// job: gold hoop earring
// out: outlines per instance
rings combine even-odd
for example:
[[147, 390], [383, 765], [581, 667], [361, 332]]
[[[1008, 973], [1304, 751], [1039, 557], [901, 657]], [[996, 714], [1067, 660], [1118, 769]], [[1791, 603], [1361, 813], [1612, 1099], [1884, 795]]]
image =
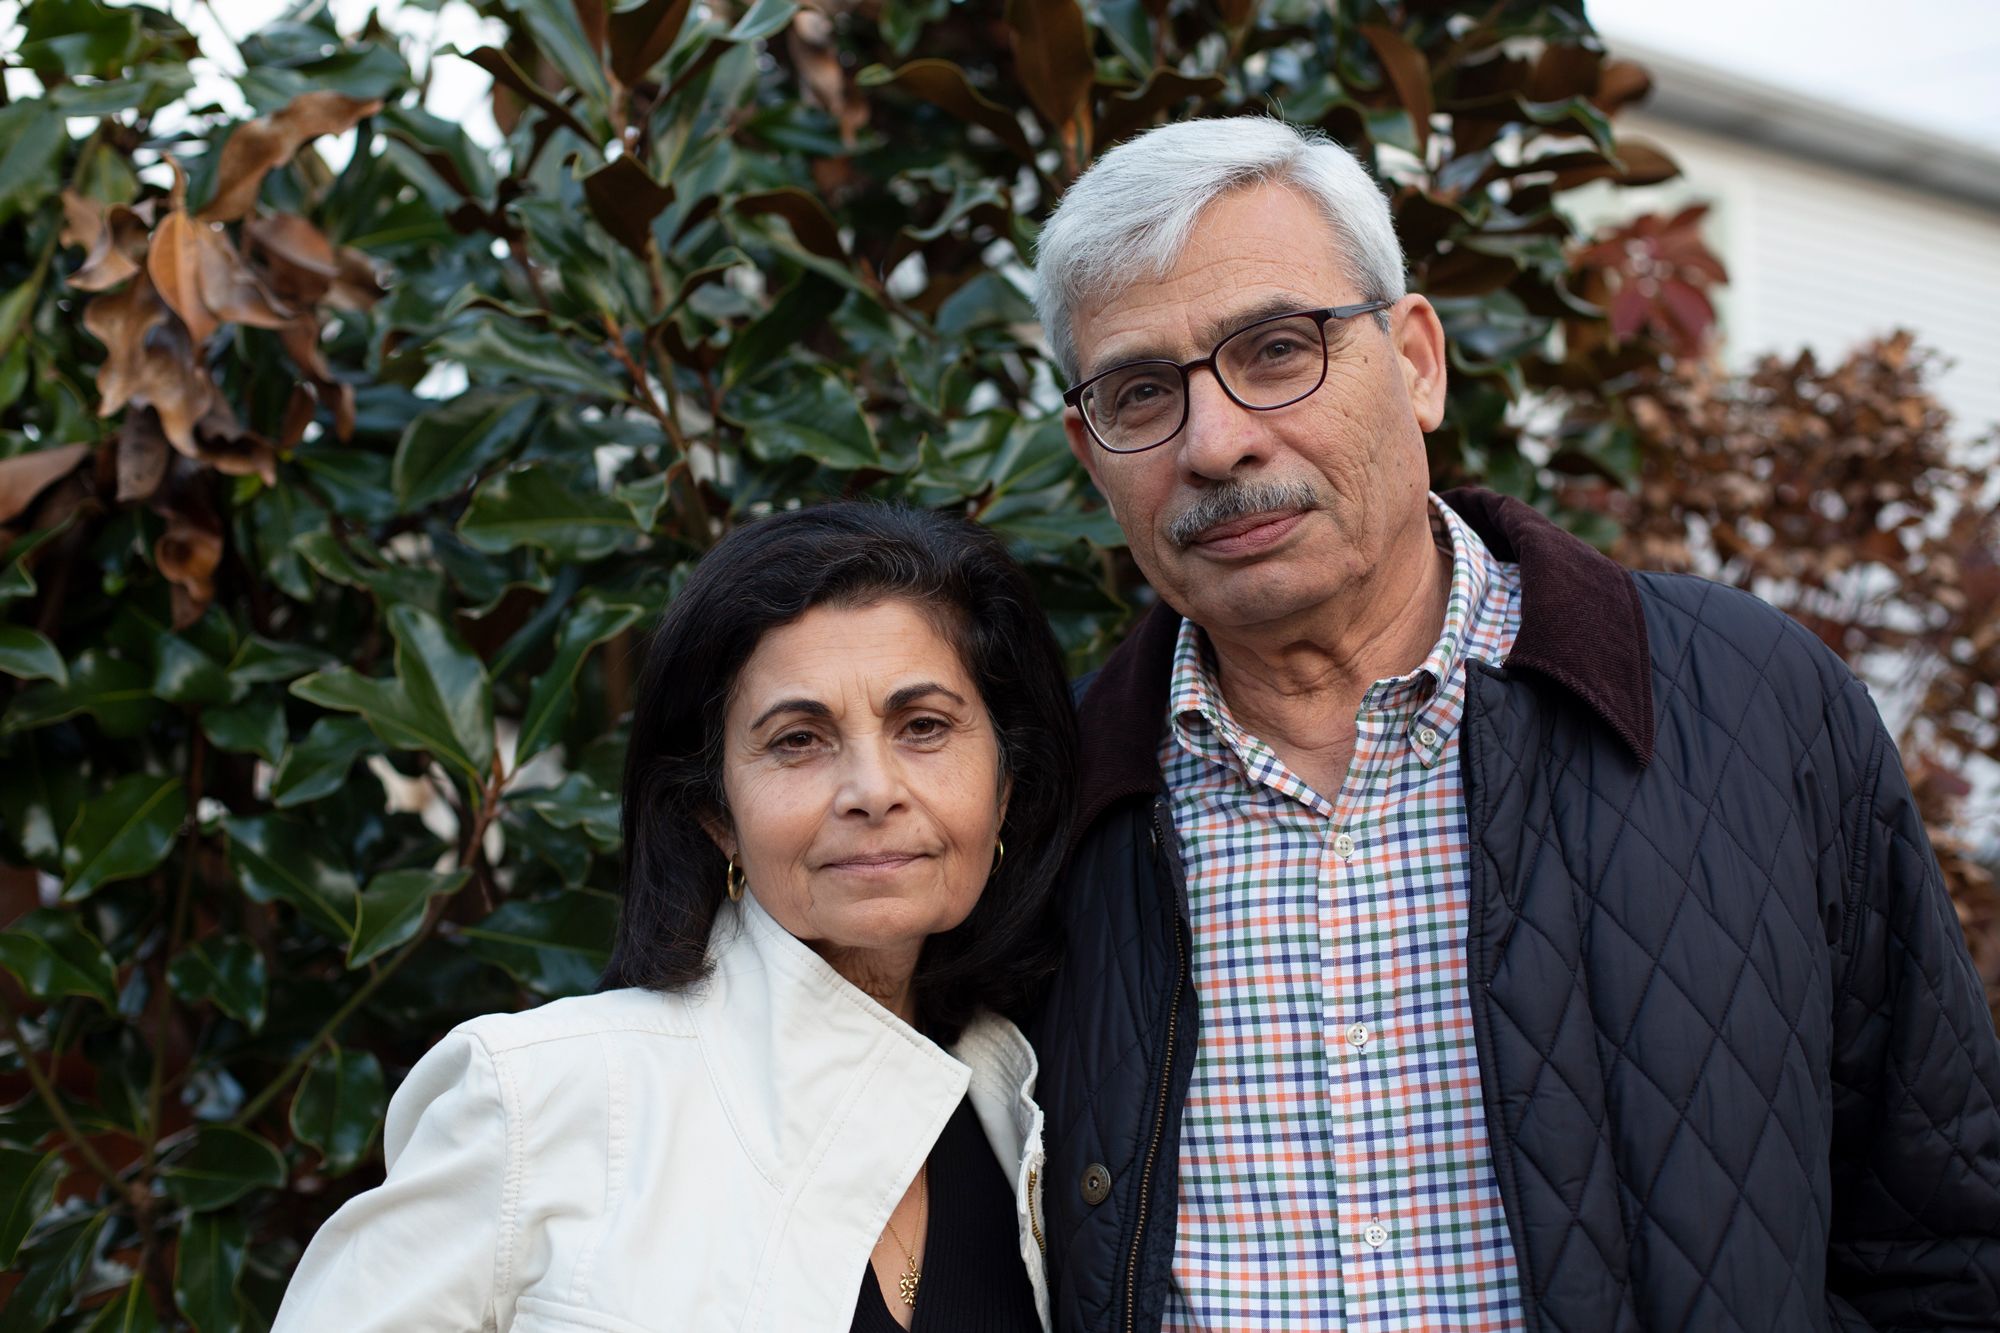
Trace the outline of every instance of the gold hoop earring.
[[996, 838], [996, 855], [989, 872], [989, 878], [998, 872], [1004, 860], [1005, 853], [1004, 840]]
[[728, 862], [726, 873], [726, 895], [731, 902], [737, 902], [741, 900], [747, 886], [747, 880], [733, 857]]

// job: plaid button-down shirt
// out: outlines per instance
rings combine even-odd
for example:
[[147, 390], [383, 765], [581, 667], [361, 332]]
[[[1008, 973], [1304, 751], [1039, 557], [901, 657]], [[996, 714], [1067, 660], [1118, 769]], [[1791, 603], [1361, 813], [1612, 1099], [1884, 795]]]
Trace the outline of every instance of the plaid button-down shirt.
[[1498, 664], [1510, 650], [1520, 624], [1519, 566], [1501, 563], [1450, 509], [1432, 496], [1433, 534], [1454, 553], [1451, 590], [1442, 637], [1415, 672], [1371, 685], [1356, 716], [1356, 746], [1340, 792], [1317, 793], [1230, 716], [1199, 630], [1184, 620], [1176, 649], [1162, 758], [1186, 871], [1201, 1035], [1181, 1132], [1177, 1245], [1165, 1329], [1498, 1333], [1522, 1328], [1515, 1262], [1490, 1154], [1466, 983], [1468, 828], [1458, 751], [1468, 658]]

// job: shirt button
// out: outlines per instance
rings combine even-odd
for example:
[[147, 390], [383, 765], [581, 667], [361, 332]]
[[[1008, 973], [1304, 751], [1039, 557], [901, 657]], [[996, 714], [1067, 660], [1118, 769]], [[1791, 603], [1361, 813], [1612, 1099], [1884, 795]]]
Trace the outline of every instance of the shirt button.
[[1336, 855], [1343, 859], [1351, 858], [1355, 851], [1355, 841], [1349, 834], [1342, 832], [1335, 837], [1333, 846]]
[[1439, 735], [1435, 729], [1426, 725], [1418, 729], [1416, 736], [1420, 744], [1426, 747], [1433, 747], [1438, 743]]
[[1379, 1249], [1385, 1244], [1389, 1236], [1387, 1229], [1379, 1223], [1370, 1223], [1364, 1231], [1363, 1238], [1370, 1247]]
[[1366, 1045], [1370, 1036], [1369, 1031], [1366, 1026], [1360, 1023], [1356, 1023], [1347, 1028], [1345, 1035], [1348, 1042], [1351, 1046], [1358, 1050]]

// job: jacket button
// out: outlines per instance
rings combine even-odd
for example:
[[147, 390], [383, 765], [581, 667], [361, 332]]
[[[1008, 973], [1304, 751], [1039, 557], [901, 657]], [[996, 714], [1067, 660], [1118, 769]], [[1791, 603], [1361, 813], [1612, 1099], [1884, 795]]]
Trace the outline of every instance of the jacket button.
[[1110, 1193], [1112, 1182], [1111, 1176], [1107, 1168], [1101, 1164], [1092, 1163], [1084, 1170], [1080, 1184], [1082, 1197], [1087, 1204], [1093, 1206], [1103, 1203]]

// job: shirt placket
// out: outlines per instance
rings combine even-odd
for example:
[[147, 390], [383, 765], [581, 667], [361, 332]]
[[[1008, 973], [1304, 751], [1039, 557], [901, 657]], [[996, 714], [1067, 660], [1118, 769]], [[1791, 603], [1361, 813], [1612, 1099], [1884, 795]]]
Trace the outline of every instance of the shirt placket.
[[1415, 709], [1409, 681], [1382, 682], [1370, 691], [1356, 717], [1356, 751], [1324, 838], [1322, 911], [1323, 1039], [1329, 1070], [1328, 1088], [1346, 1330], [1385, 1330], [1400, 1327], [1399, 1275], [1418, 1259], [1409, 1231], [1396, 1148], [1404, 1099], [1397, 1084], [1398, 943], [1403, 909], [1395, 891], [1395, 849], [1387, 843], [1385, 805]]

